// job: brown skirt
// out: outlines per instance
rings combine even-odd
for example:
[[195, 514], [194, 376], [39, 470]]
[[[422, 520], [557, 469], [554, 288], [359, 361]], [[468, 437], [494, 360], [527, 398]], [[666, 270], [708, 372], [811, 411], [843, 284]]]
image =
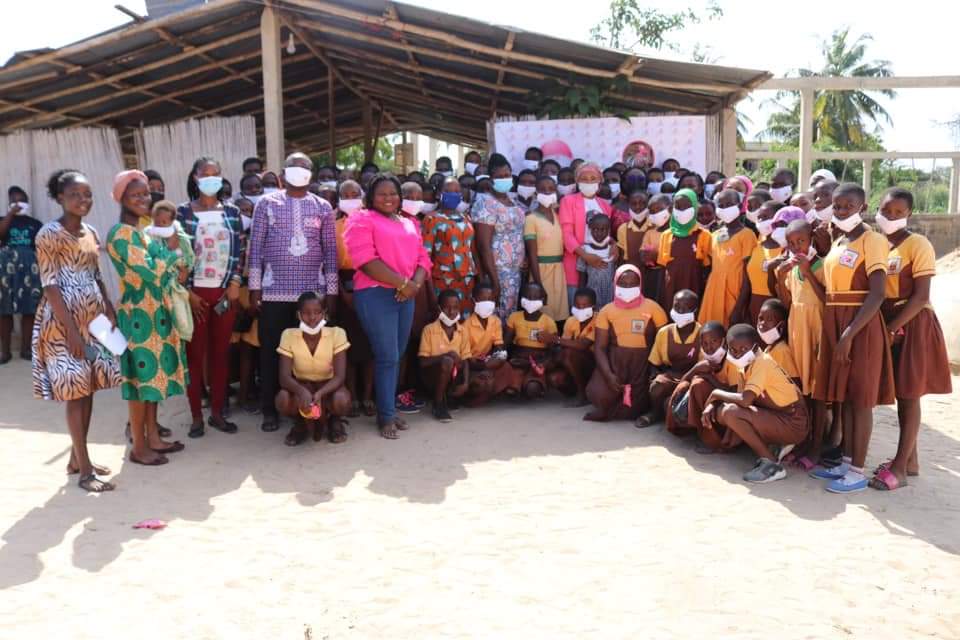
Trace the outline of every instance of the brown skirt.
[[598, 411], [608, 419], [615, 420], [633, 419], [649, 410], [649, 375], [648, 348], [629, 348], [611, 344], [608, 355], [611, 367], [620, 383], [631, 387], [631, 407], [623, 404], [624, 394], [611, 388], [598, 368], [594, 370], [586, 389], [587, 398]]
[[673, 305], [673, 298], [676, 292], [687, 288], [697, 294], [698, 298], [702, 298], [705, 285], [703, 274], [703, 267], [692, 252], [689, 258], [675, 258], [666, 265], [664, 280], [659, 302], [663, 309], [670, 310]]
[[882, 315], [878, 312], [856, 336], [851, 347], [849, 363], [841, 366], [833, 362], [834, 351], [842, 333], [851, 323], [860, 308], [860, 304], [831, 304], [830, 297], [824, 309], [823, 330], [819, 353], [814, 398], [826, 402], [846, 402], [857, 408], [869, 408], [879, 405], [889, 405], [895, 402], [893, 367], [889, 337]]
[[[943, 333], [935, 312], [929, 308], [924, 308], [903, 327], [903, 336], [897, 336], [892, 345], [892, 354], [896, 397], [903, 399], [918, 399], [927, 394], [948, 394], [952, 392], [951, 373]], [[887, 318], [892, 318], [892, 313]]]
[[771, 408], [755, 405], [744, 408], [733, 405], [727, 405], [735, 414], [750, 423], [764, 443], [781, 445], [798, 444], [804, 441], [810, 432], [810, 425], [805, 402], [801, 400], [788, 407], [784, 408]]
[[670, 413], [670, 400], [682, 377], [670, 371], [666, 371], [655, 376], [650, 384], [650, 395], [652, 403], [658, 401], [663, 402], [662, 406], [653, 408], [658, 411], [663, 411], [665, 414]]
[[749, 314], [750, 322], [755, 326], [757, 326], [760, 310], [763, 304], [773, 296], [751, 293], [749, 304]]

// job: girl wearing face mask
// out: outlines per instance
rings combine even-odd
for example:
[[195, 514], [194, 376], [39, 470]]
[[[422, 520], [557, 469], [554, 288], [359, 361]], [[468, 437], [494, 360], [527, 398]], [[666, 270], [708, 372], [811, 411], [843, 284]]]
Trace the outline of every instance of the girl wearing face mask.
[[756, 327], [762, 343], [764, 352], [770, 355], [790, 378], [797, 384], [798, 389], [801, 385], [800, 372], [787, 341], [788, 333], [788, 319], [789, 313], [785, 304], [777, 298], [770, 298], [761, 306]]
[[[601, 309], [596, 321], [596, 338], [594, 351], [596, 368], [586, 388], [587, 398], [595, 408], [583, 418], [590, 421], [635, 420], [649, 410], [649, 352], [657, 331], [667, 323], [667, 316], [657, 303], [644, 297], [641, 290], [642, 279], [640, 270], [628, 263], [618, 268], [614, 276], [615, 300]], [[636, 426], [645, 426], [639, 420]]]
[[419, 368], [425, 387], [433, 391], [432, 408], [433, 417], [444, 424], [452, 421], [450, 409], [459, 407], [459, 400], [467, 392], [470, 382], [470, 367], [471, 347], [467, 330], [461, 324], [460, 301], [459, 292], [447, 288], [438, 294], [439, 318], [423, 328], [418, 351]]
[[469, 316], [463, 324], [469, 340], [471, 376], [466, 398], [466, 402], [470, 407], [480, 406], [510, 387], [513, 379], [512, 369], [507, 360], [507, 354], [503, 334], [503, 324], [495, 314], [496, 304], [492, 287], [488, 282], [481, 280], [474, 286], [473, 295], [474, 313]]
[[[152, 241], [139, 227], [139, 218], [150, 216], [150, 196], [147, 178], [141, 171], [123, 171], [114, 178], [113, 197], [121, 206], [120, 222], [111, 229], [106, 240], [107, 252], [120, 277], [121, 299], [117, 316], [117, 325], [127, 340], [127, 348], [120, 356], [120, 365], [124, 380], [121, 393], [129, 406], [129, 419], [133, 446], [129, 455], [130, 462], [151, 466], [166, 464], [169, 460], [166, 455], [184, 450], [182, 443], [164, 441], [159, 434], [157, 419], [158, 404], [169, 397], [183, 394], [186, 386], [187, 361], [183, 341], [174, 326], [168, 291], [171, 281], [179, 276], [178, 259], [179, 239], [175, 233], [159, 241]], [[226, 384], [224, 380], [221, 388], [225, 394]], [[222, 358], [218, 364], [224, 370]]]
[[698, 227], [696, 217], [697, 196], [691, 189], [682, 189], [674, 196], [669, 229], [661, 235], [658, 256], [658, 263], [665, 268], [664, 282], [660, 296], [661, 305], [665, 308], [673, 305], [676, 292], [687, 289], [694, 292], [698, 298], [702, 294], [709, 271], [711, 238], [709, 234]]
[[561, 200], [565, 197], [576, 192], [576, 184], [575, 175], [573, 169], [569, 167], [561, 168], [557, 175], [557, 189], [558, 199]]
[[510, 193], [513, 188], [512, 168], [502, 154], [493, 154], [488, 161], [493, 191], [489, 194], [478, 193], [472, 206], [471, 218], [474, 222], [482, 270], [491, 281], [498, 299], [498, 313], [503, 319], [516, 307], [521, 283], [520, 271], [524, 261], [524, 249], [523, 230], [526, 214], [524, 207]]
[[875, 221], [891, 246], [887, 263], [886, 297], [882, 309], [892, 341], [892, 351], [900, 432], [896, 455], [877, 469], [869, 486], [879, 490], [893, 490], [906, 485], [907, 477], [919, 475], [917, 444], [921, 418], [920, 397], [929, 394], [949, 394], [952, 390], [949, 366], [942, 329], [929, 300], [930, 283], [935, 273], [935, 256], [932, 245], [924, 236], [907, 230], [906, 225], [913, 209], [913, 195], [908, 191], [894, 187], [884, 195]]
[[179, 206], [177, 212], [180, 225], [193, 242], [196, 259], [193, 270], [185, 283], [190, 292], [190, 302], [194, 315], [194, 335], [187, 348], [187, 355], [192, 373], [187, 390], [193, 420], [189, 435], [196, 438], [204, 434], [202, 396], [205, 377], [209, 379], [210, 413], [208, 425], [224, 433], [236, 433], [237, 425], [224, 419], [228, 368], [221, 365], [227, 360], [240, 294], [245, 247], [243, 227], [239, 209], [233, 204], [221, 202], [222, 177], [220, 164], [212, 158], [204, 157], [196, 161], [187, 179], [187, 191], [191, 200]]
[[424, 246], [433, 265], [431, 275], [433, 286], [430, 308], [434, 308], [437, 295], [444, 290], [454, 290], [459, 294], [461, 311], [466, 317], [472, 310], [472, 291], [477, 273], [478, 251], [475, 240], [475, 230], [471, 220], [458, 209], [461, 202], [461, 187], [456, 178], [446, 178], [440, 193], [440, 207], [435, 213], [424, 220], [422, 226]]
[[656, 253], [650, 251], [650, 247], [658, 246], [660, 235], [650, 218], [649, 199], [645, 191], [637, 189], [629, 193], [627, 202], [629, 221], [618, 228], [616, 232], [617, 245], [624, 262], [632, 264], [643, 271], [651, 263], [656, 263]]
[[743, 214], [747, 213], [747, 207], [748, 199], [754, 189], [753, 183], [748, 176], [741, 175], [737, 175], [722, 182], [719, 190], [721, 191], [729, 189], [735, 191], [739, 194], [739, 201], [738, 203]]
[[564, 321], [569, 315], [569, 308], [565, 303], [567, 298], [566, 283], [562, 264], [563, 252], [563, 235], [559, 220], [559, 207], [555, 182], [549, 176], [541, 176], [537, 181], [536, 205], [526, 219], [524, 225], [524, 239], [531, 279], [547, 291], [548, 303], [545, 308], [546, 313], [557, 321]]
[[544, 312], [546, 293], [541, 285], [532, 282], [524, 284], [520, 302], [522, 311], [516, 311], [508, 316], [504, 335], [505, 343], [510, 350], [510, 362], [515, 376], [511, 388], [521, 391], [527, 399], [537, 399], [543, 397], [546, 391], [546, 371], [555, 368], [550, 349], [558, 342], [558, 331], [555, 321]]
[[591, 376], [595, 366], [593, 351], [595, 336], [597, 296], [595, 290], [588, 288], [577, 288], [570, 316], [563, 326], [563, 333], [557, 342], [560, 349], [559, 363], [561, 367], [550, 375], [550, 386], [575, 397], [564, 403], [569, 407], [581, 407], [589, 404], [586, 395], [586, 386]]
[[824, 257], [830, 250], [836, 231], [832, 226], [833, 209], [832, 202], [832, 195], [838, 184], [835, 180], [824, 179], [817, 182], [813, 190], [813, 207], [807, 215], [807, 219], [812, 226], [812, 232], [813, 244], [819, 256]]
[[528, 212], [536, 207], [536, 190], [537, 175], [533, 170], [525, 169], [518, 174], [516, 192], [518, 202], [525, 207]]
[[596, 163], [588, 162], [579, 166], [575, 174], [578, 192], [565, 197], [560, 203], [559, 218], [563, 232], [564, 250], [563, 262], [567, 288], [567, 305], [571, 306], [573, 295], [578, 285], [577, 259], [581, 258], [592, 268], [603, 268], [603, 261], [601, 257], [588, 253], [582, 248], [588, 236], [587, 224], [590, 218], [597, 213], [602, 213], [610, 217], [611, 207], [596, 196], [603, 178], [600, 167]]
[[873, 423], [873, 408], [879, 404], [892, 404], [894, 400], [894, 378], [889, 336], [880, 309], [884, 300], [889, 247], [886, 237], [869, 229], [860, 219], [867, 198], [859, 185], [845, 182], [833, 192], [833, 225], [841, 233], [824, 259], [824, 271], [827, 299], [823, 321], [823, 339], [821, 343], [814, 396], [820, 400], [833, 403], [842, 413], [843, 437], [842, 463], [834, 467], [819, 467], [812, 473], [816, 477], [830, 480], [826, 490], [837, 493], [849, 493], [864, 490], [868, 484], [864, 469]]
[[260, 177], [255, 174], [246, 174], [241, 179], [239, 184], [241, 196], [252, 202], [255, 207], [264, 194], [263, 187]]
[[696, 313], [699, 301], [697, 294], [690, 290], [684, 289], [676, 292], [670, 313], [671, 323], [658, 330], [649, 358], [653, 370], [650, 388], [651, 406], [649, 412], [637, 419], [637, 427], [650, 426], [663, 419], [669, 408], [668, 401], [682, 378], [699, 360], [700, 326], [696, 321]]
[[272, 171], [264, 171], [260, 176], [262, 188], [262, 195], [269, 195], [280, 191], [280, 181], [276, 173]]
[[[735, 312], [738, 318], [745, 317], [755, 325], [762, 304], [773, 295], [770, 284], [775, 278], [775, 271], [769, 267], [785, 250], [785, 228], [774, 237], [773, 218], [784, 205], [771, 201], [765, 203], [758, 211], [758, 229], [760, 233], [760, 242], [755, 245], [746, 263], [743, 286], [747, 290], [741, 294], [741, 299], [746, 301], [744, 307], [738, 307]], [[782, 239], [783, 245], [778, 242], [778, 238]]]
[[745, 265], [757, 243], [757, 236], [743, 225], [742, 218], [734, 208], [739, 205], [737, 191], [733, 189], [724, 189], [717, 198], [718, 216], [725, 224], [712, 234], [710, 259], [711, 271], [706, 283], [698, 317], [701, 324], [714, 320], [726, 325], [734, 315], [735, 310], [745, 308], [748, 302], [749, 287], [744, 287], [745, 275]]
[[285, 445], [296, 446], [304, 442], [311, 433], [315, 442], [321, 440], [326, 426], [329, 443], [343, 443], [348, 437], [342, 418], [350, 412], [351, 396], [345, 385], [348, 350], [351, 346], [344, 330], [339, 327], [327, 327], [325, 299], [312, 291], [300, 295], [297, 301], [299, 327], [284, 330], [277, 351], [279, 358], [278, 380], [281, 387], [277, 394], [275, 403], [280, 414], [293, 419], [294, 423], [285, 439]]
[[14, 315], [21, 315], [21, 335], [20, 358], [27, 360], [31, 358], [30, 342], [32, 334], [34, 314], [41, 295], [41, 284], [37, 275], [35, 239], [43, 224], [30, 214], [30, 204], [26, 192], [19, 187], [13, 186], [8, 190], [9, 206], [5, 215], [0, 218], [0, 273], [6, 274], [0, 281], [0, 348], [0, 365], [11, 361], [11, 339]]
[[786, 168], [782, 168], [777, 171], [773, 178], [770, 189], [770, 193], [773, 200], [779, 203], [788, 204], [792, 195], [794, 194], [794, 188], [796, 181], [796, 176], [792, 171]]

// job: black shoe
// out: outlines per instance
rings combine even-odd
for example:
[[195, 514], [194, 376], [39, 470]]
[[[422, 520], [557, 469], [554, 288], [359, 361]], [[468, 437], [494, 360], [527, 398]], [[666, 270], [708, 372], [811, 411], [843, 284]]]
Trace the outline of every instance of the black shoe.
[[452, 422], [453, 419], [449, 411], [446, 406], [435, 406], [432, 411], [433, 417], [442, 423], [447, 423]]
[[232, 434], [238, 432], [238, 426], [234, 423], [225, 420], [222, 417], [223, 423], [218, 425], [212, 416], [210, 416], [207, 424], [212, 427], [224, 433]]
[[158, 424], [158, 433], [161, 438], [168, 438], [172, 436], [172, 430], [163, 426]]
[[264, 416], [261, 426], [261, 430], [264, 432], [276, 432], [279, 428], [279, 421], [277, 416]]
[[202, 420], [199, 424], [192, 424], [188, 433], [188, 437], [196, 439], [204, 436], [205, 430]]

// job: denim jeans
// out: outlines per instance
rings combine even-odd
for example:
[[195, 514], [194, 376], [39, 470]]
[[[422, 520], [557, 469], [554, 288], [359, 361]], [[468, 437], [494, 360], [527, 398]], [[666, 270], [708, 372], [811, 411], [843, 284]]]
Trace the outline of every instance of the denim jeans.
[[374, 382], [379, 426], [391, 423], [396, 415], [395, 397], [399, 371], [399, 363], [406, 350], [413, 319], [415, 303], [413, 299], [398, 303], [395, 298], [395, 290], [377, 286], [356, 291], [354, 295], [354, 305], [358, 316], [371, 345], [374, 356], [375, 371]]

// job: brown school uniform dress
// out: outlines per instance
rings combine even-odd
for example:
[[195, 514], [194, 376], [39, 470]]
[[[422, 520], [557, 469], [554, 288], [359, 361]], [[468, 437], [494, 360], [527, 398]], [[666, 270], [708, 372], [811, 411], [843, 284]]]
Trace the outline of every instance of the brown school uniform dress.
[[649, 357], [650, 347], [659, 328], [666, 324], [667, 317], [662, 308], [651, 299], [645, 299], [635, 308], [620, 308], [614, 302], [604, 306], [597, 317], [596, 329], [609, 331], [608, 356], [612, 370], [621, 384], [630, 385], [631, 407], [623, 403], [624, 394], [611, 389], [598, 368], [594, 371], [586, 388], [587, 398], [606, 419], [622, 420], [635, 418], [649, 410]]
[[665, 231], [660, 238], [658, 261], [665, 269], [664, 282], [659, 300], [660, 305], [666, 309], [672, 307], [674, 294], [678, 291], [688, 289], [696, 293], [698, 297], [702, 297], [706, 284], [704, 276], [704, 268], [710, 266], [711, 234], [696, 227], [687, 237], [681, 238], [675, 236], [672, 230]]
[[[822, 331], [822, 320], [824, 305], [817, 295], [810, 282], [805, 280], [798, 266], [790, 270], [785, 280], [785, 285], [790, 295], [790, 307], [788, 325], [788, 342], [799, 372], [803, 396], [808, 396], [813, 393], [816, 362]], [[823, 262], [818, 257], [810, 266], [814, 276], [822, 285], [824, 281]]]
[[541, 333], [558, 334], [558, 329], [554, 320], [548, 315], [541, 311], [540, 317], [534, 321], [527, 320], [524, 311], [515, 311], [508, 316], [506, 326], [514, 332], [514, 341], [511, 357], [527, 361], [531, 358], [544, 370], [540, 373], [531, 366], [527, 368], [516, 367], [512, 369], [512, 378], [508, 388], [515, 391], [521, 389], [529, 382], [534, 380], [542, 384], [546, 388], [546, 371], [550, 355], [546, 345], [540, 342], [537, 336]]
[[[475, 313], [469, 316], [463, 325], [469, 340], [470, 348], [470, 357], [486, 361], [495, 349], [504, 349], [504, 344], [502, 332], [502, 324], [498, 316], [494, 315], [487, 318], [485, 327], [480, 317]], [[497, 369], [485, 369], [475, 372], [471, 369], [471, 380], [480, 380], [488, 378], [492, 381], [491, 396], [496, 395], [509, 388], [513, 377], [512, 366], [505, 360]], [[479, 404], [490, 398], [488, 397], [479, 397], [471, 399]]]
[[768, 281], [769, 264], [783, 253], [783, 248], [778, 246], [773, 248], [765, 247], [760, 243], [753, 248], [747, 264], [746, 270], [750, 285], [751, 293], [749, 304], [749, 312], [750, 322], [756, 326], [761, 306], [765, 301], [773, 297]]
[[665, 397], [669, 398], [682, 377], [699, 360], [700, 352], [699, 346], [700, 328], [699, 323], [694, 323], [694, 328], [685, 341], [681, 339], [676, 323], [670, 323], [659, 330], [656, 335], [653, 347], [650, 352], [649, 363], [657, 367], [667, 367], [667, 369], [655, 376], [651, 384], [651, 390], [654, 384], [665, 389]]
[[[716, 430], [703, 430], [701, 420], [707, 398], [714, 389], [733, 390], [739, 385], [741, 372], [725, 358], [719, 366], [715, 366], [710, 375], [695, 375], [689, 380], [680, 382], [675, 389], [669, 401], [666, 422], [667, 430], [677, 436], [681, 436], [705, 432], [706, 442], [715, 448], [720, 448], [720, 439]], [[688, 394], [688, 418], [685, 423], [678, 420], [672, 409], [684, 394]], [[700, 361], [707, 359], [701, 350]]]
[[823, 318], [823, 331], [818, 360], [814, 398], [828, 402], [848, 402], [861, 409], [894, 402], [893, 367], [889, 337], [882, 314], [878, 313], [855, 337], [850, 352], [850, 362], [842, 367], [833, 361], [834, 350], [843, 332], [852, 322], [868, 294], [869, 274], [887, 268], [888, 243], [884, 236], [868, 228], [855, 240], [849, 243], [845, 235], [834, 241], [830, 251], [824, 259], [824, 273], [827, 298]]
[[[896, 397], [903, 399], [918, 399], [927, 394], [948, 394], [952, 392], [951, 376], [943, 332], [932, 306], [928, 303], [917, 315], [913, 317], [893, 339], [892, 352]], [[887, 263], [886, 299], [881, 310], [886, 321], [891, 321], [913, 293], [915, 278], [935, 275], [935, 253], [929, 240], [923, 236], [911, 233], [898, 245], [891, 248]]]
[[[564, 324], [562, 336], [564, 339], [573, 340], [585, 339], [595, 343], [595, 334], [597, 314], [595, 314], [584, 324], [572, 317], [568, 318]], [[580, 351], [573, 349], [567, 349], [572, 360], [572, 365], [584, 372], [584, 379], [589, 379], [593, 372], [595, 363], [592, 347], [586, 351]]]
[[[799, 390], [786, 372], [769, 353], [761, 352], [744, 372], [744, 376], [738, 388], [739, 392], [751, 391], [758, 397], [751, 407], [736, 409], [753, 427], [762, 440], [768, 444], [798, 444], [806, 438], [810, 430], [807, 409]], [[740, 438], [728, 429], [723, 440], [726, 447], [738, 446]]]

